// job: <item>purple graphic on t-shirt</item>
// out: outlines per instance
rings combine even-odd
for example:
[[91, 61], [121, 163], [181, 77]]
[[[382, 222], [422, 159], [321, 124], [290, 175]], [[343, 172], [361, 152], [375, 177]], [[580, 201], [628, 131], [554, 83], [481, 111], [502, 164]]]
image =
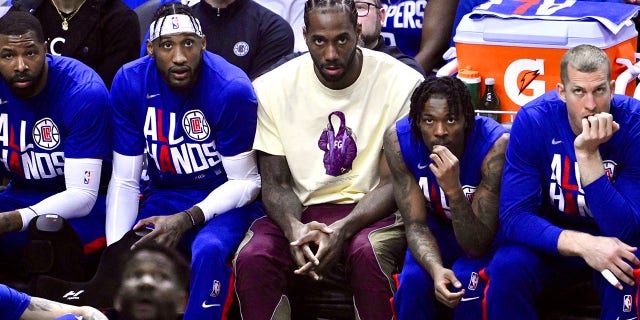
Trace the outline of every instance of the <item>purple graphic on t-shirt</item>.
[[[351, 129], [347, 127], [344, 113], [337, 111], [333, 111], [328, 117], [328, 121], [327, 128], [323, 130], [318, 142], [319, 148], [325, 152], [323, 160], [327, 175], [337, 176], [349, 172], [352, 168], [353, 161], [357, 155], [357, 147]], [[332, 116], [336, 116], [340, 122], [339, 128], [336, 132], [332, 123]]]

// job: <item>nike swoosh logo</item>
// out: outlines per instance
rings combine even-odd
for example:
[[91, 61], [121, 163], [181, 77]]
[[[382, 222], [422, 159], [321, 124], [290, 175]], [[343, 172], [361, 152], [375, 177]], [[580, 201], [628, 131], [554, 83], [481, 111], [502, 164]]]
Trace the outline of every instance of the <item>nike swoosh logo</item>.
[[[626, 319], [627, 320], [636, 320], [637, 318], [638, 317], [635, 317]], [[616, 320], [620, 320], [619, 316], [618, 318], [617, 316]]]
[[161, 94], [147, 94], [146, 97], [148, 99], [150, 99], [160, 95]]
[[557, 140], [554, 138], [553, 138], [551, 143], [553, 144], [551, 145], [556, 145], [561, 143], [564, 141], [558, 140]]
[[207, 304], [206, 301], [203, 301], [202, 306], [202, 308], [210, 308], [216, 306], [220, 306], [220, 304]]
[[419, 163], [418, 166], [417, 164], [418, 169], [423, 169], [427, 167], [427, 165], [423, 165]]
[[464, 298], [461, 299], [461, 302], [464, 302], [478, 299], [481, 297], [477, 296], [476, 297]]

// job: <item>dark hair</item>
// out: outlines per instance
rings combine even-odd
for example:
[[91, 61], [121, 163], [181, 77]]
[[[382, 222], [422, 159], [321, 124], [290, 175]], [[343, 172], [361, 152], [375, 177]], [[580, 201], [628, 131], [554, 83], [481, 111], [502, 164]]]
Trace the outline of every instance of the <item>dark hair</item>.
[[190, 267], [186, 260], [179, 252], [172, 248], [151, 242], [136, 247], [135, 249], [131, 250], [124, 267], [122, 270], [122, 276], [124, 276], [127, 269], [131, 266], [134, 257], [138, 252], [146, 251], [161, 254], [168, 258], [174, 265], [179, 286], [189, 293], [189, 287]]
[[44, 43], [45, 40], [43, 30], [41, 24], [37, 18], [31, 14], [27, 12], [10, 9], [5, 15], [0, 18], [0, 34], [5, 35], [22, 35], [32, 31], [35, 36], [35, 40], [40, 43]]
[[466, 86], [460, 79], [453, 77], [427, 77], [414, 91], [411, 97], [410, 106], [409, 119], [411, 130], [415, 139], [421, 139], [421, 133], [419, 124], [424, 105], [431, 97], [445, 98], [451, 114], [462, 116], [465, 121], [465, 136], [471, 132], [475, 123], [475, 111], [471, 102], [470, 92]]
[[324, 12], [333, 11], [341, 11], [349, 13], [350, 21], [356, 30], [357, 26], [357, 11], [355, 5], [354, 0], [307, 0], [304, 9], [304, 23], [308, 31], [310, 29], [309, 16], [309, 12], [313, 10], [320, 9]]
[[[168, 2], [161, 5], [156, 11], [152, 19], [152, 25], [155, 21], [159, 21], [160, 25], [155, 28], [161, 31], [167, 16], [177, 14], [183, 14], [188, 16], [193, 26], [197, 28], [199, 24], [195, 22], [197, 19], [193, 11], [190, 7], [179, 2]], [[163, 36], [160, 33], [159, 36]]]

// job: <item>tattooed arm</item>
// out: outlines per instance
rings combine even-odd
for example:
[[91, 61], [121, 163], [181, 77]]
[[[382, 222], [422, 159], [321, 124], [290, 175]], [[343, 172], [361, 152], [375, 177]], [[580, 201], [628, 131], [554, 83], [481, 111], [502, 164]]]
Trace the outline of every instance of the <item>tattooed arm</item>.
[[478, 258], [485, 254], [489, 249], [497, 231], [499, 222], [499, 202], [501, 178], [505, 160], [505, 153], [509, 138], [509, 134], [503, 134], [493, 145], [485, 157], [481, 167], [482, 179], [475, 193], [471, 205], [467, 200], [461, 188], [447, 190], [443, 188], [450, 204], [452, 221], [455, 235], [458, 242], [467, 255], [472, 258]]
[[20, 318], [22, 320], [40, 320], [53, 319], [68, 314], [73, 314], [78, 316], [82, 316], [84, 320], [107, 320], [106, 316], [96, 309], [86, 306], [81, 307], [69, 305], [37, 297], [32, 297], [29, 305]]
[[437, 243], [427, 225], [425, 199], [422, 190], [413, 176], [406, 167], [401, 153], [396, 131], [395, 126], [391, 126], [385, 134], [384, 141], [384, 150], [386, 159], [392, 174], [393, 189], [396, 203], [404, 221], [408, 245], [413, 255], [423, 268], [431, 274], [433, 273], [432, 269], [436, 267], [442, 267], [442, 261]]
[[[259, 163], [262, 174], [262, 198], [266, 211], [267, 216], [283, 231], [285, 237], [291, 242], [298, 240], [313, 230], [319, 230], [325, 232], [331, 232], [325, 224], [316, 222], [305, 224], [301, 223], [301, 214], [303, 210], [303, 205], [292, 189], [292, 176], [285, 157], [259, 152]], [[298, 272], [302, 274], [308, 274], [317, 279], [318, 277], [314, 271], [307, 271], [310, 266], [305, 259], [306, 256], [311, 261], [317, 261], [309, 246], [309, 242], [304, 242], [299, 245], [291, 246], [290, 249], [292, 258], [299, 267], [308, 266]]]
[[285, 157], [268, 154], [263, 152], [259, 152], [259, 163], [262, 174], [262, 198], [267, 214], [283, 232], [285, 236], [291, 241], [297, 240], [295, 229], [299, 228], [303, 224], [300, 220], [303, 207], [301, 202], [292, 189], [292, 176]]
[[384, 152], [392, 175], [393, 189], [396, 202], [405, 223], [405, 231], [409, 248], [416, 261], [430, 274], [434, 281], [435, 293], [437, 300], [450, 307], [454, 307], [460, 300], [464, 294], [464, 289], [454, 293], [450, 290], [450, 286], [461, 289], [461, 284], [450, 269], [444, 268], [437, 242], [427, 224], [427, 213], [424, 195], [414, 176], [410, 173], [405, 164], [401, 153], [395, 126], [391, 126], [384, 135]]

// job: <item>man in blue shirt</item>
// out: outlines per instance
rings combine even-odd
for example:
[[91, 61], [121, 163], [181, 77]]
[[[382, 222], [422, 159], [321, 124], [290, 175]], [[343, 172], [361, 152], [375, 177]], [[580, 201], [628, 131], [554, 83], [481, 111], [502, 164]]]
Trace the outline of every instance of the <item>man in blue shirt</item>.
[[[231, 268], [227, 264], [253, 220], [262, 215], [260, 207], [254, 202], [261, 188], [261, 180], [252, 146], [257, 122], [257, 101], [250, 80], [241, 69], [229, 63], [221, 57], [206, 50], [206, 40], [199, 21], [190, 8], [179, 3], [166, 3], [157, 10], [150, 28], [150, 37], [147, 43], [148, 55], [126, 65], [116, 74], [111, 91], [111, 100], [114, 111], [114, 124], [119, 129], [114, 131], [114, 173], [109, 188], [107, 207], [107, 241], [112, 244], [132, 229], [153, 229], [133, 246], [151, 241], [170, 246], [180, 245], [182, 251], [192, 256], [191, 263], [192, 274], [190, 298], [185, 314], [186, 319], [220, 319], [231, 296]], [[139, 201], [139, 184], [143, 158], [147, 157], [149, 185], [144, 191], [143, 202]]]
[[581, 45], [571, 49], [563, 56], [560, 67], [561, 79], [556, 91], [549, 92], [524, 106], [518, 113], [512, 127], [503, 176], [500, 206], [500, 226], [506, 242], [500, 246], [488, 268], [487, 314], [490, 319], [536, 319], [535, 299], [543, 290], [591, 278], [593, 270], [597, 271], [602, 308], [601, 319], [627, 319], [637, 316], [636, 295], [632, 270], [640, 265], [637, 248], [640, 243], [640, 118], [640, 100], [613, 94], [609, 57], [600, 49], [590, 45]]
[[74, 59], [46, 54], [46, 45], [40, 23], [30, 13], [10, 11], [0, 19], [0, 71], [3, 79], [0, 83], [0, 175], [10, 178], [8, 189], [0, 194], [0, 258], [3, 262], [14, 261], [21, 255], [20, 251], [27, 241], [26, 229], [32, 219], [39, 215], [54, 213], [67, 219], [80, 238], [87, 252], [104, 246], [104, 196], [99, 194], [99, 190], [103, 160], [110, 158], [111, 149], [110, 142], [111, 128], [108, 92], [105, 85], [96, 72]]
[[[508, 136], [504, 127], [487, 117], [475, 117], [468, 90], [460, 79], [449, 77], [429, 77], [413, 92], [409, 115], [396, 123], [385, 135], [385, 154], [393, 176], [395, 199], [404, 220], [408, 246], [403, 268], [399, 278], [399, 287], [394, 299], [394, 309], [398, 319], [438, 319], [444, 316], [437, 313], [436, 300], [450, 307], [460, 306], [460, 312], [456, 311], [457, 318], [464, 316], [475, 318], [479, 316], [482, 288], [472, 278], [487, 263], [498, 226], [498, 205], [500, 182]], [[451, 270], [455, 263], [454, 274]]]

